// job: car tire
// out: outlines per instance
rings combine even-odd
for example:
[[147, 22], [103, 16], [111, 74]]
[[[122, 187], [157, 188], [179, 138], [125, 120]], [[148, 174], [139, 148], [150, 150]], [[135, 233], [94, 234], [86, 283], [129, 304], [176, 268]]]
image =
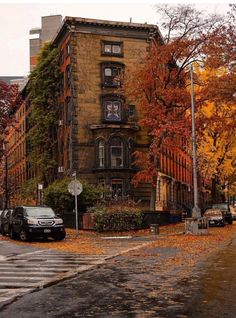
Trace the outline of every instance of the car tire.
[[9, 232], [9, 235], [11, 239], [15, 240], [17, 237], [16, 233], [14, 231], [12, 227]]
[[56, 241], [61, 241], [65, 238], [65, 234], [61, 234], [53, 236], [53, 239]]
[[4, 230], [3, 229], [2, 227], [1, 232], [2, 236], [6, 236], [6, 234]]
[[229, 220], [228, 223], [228, 224], [232, 225], [233, 224], [233, 220]]
[[20, 240], [24, 242], [28, 240], [28, 236], [25, 230], [22, 229], [19, 234], [19, 236]]

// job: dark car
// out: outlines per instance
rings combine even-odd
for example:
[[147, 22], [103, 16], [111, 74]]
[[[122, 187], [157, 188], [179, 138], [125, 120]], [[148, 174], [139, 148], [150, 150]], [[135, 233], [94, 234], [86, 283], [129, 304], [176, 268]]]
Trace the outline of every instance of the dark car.
[[230, 210], [232, 215], [233, 222], [234, 221], [236, 220], [236, 206], [230, 206]]
[[209, 226], [224, 226], [225, 224], [225, 219], [223, 214], [220, 209], [207, 209], [204, 214], [204, 218], [205, 216], [208, 222]]
[[37, 237], [41, 237], [46, 238], [51, 237], [56, 240], [63, 240], [66, 234], [64, 225], [62, 219], [58, 216], [55, 213], [50, 207], [42, 206], [18, 206], [14, 209], [10, 226], [10, 238], [14, 239], [19, 237], [23, 242], [31, 238]]
[[217, 203], [219, 204], [214, 204], [213, 203], [212, 208], [217, 209], [221, 209], [219, 210], [223, 213], [225, 220], [228, 224], [232, 224], [233, 222], [233, 220], [232, 213], [231, 213], [229, 204], [225, 203]]
[[10, 219], [12, 212], [12, 211], [10, 208], [9, 210], [5, 210], [1, 213], [0, 220], [1, 218], [0, 225], [0, 230], [2, 235], [5, 235], [9, 233], [9, 227]]

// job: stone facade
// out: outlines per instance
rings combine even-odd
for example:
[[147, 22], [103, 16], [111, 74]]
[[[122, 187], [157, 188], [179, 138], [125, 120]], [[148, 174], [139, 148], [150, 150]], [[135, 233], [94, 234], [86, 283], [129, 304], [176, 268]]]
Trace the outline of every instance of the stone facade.
[[[130, 181], [136, 171], [132, 164], [132, 152], [138, 149], [145, 149], [148, 145], [147, 134], [138, 125], [141, 114], [138, 103], [130, 98], [129, 92], [125, 91], [123, 85], [105, 82], [111, 79], [110, 72], [116, 71], [125, 76], [134, 72], [141, 63], [148, 50], [150, 43], [150, 37], [153, 32], [158, 33], [157, 26], [113, 22], [74, 18], [68, 18], [64, 21], [64, 25], [55, 40], [61, 51], [62, 61], [61, 69], [64, 75], [63, 93], [60, 99], [60, 104], [63, 109], [59, 134], [60, 143], [59, 147], [61, 171], [68, 176], [75, 170], [80, 178], [85, 179], [95, 184], [103, 185], [108, 196], [129, 196], [140, 200], [145, 205], [149, 206], [151, 186], [146, 184], [134, 189]], [[111, 117], [107, 118], [109, 111]], [[108, 52], [104, 52], [105, 46]]]

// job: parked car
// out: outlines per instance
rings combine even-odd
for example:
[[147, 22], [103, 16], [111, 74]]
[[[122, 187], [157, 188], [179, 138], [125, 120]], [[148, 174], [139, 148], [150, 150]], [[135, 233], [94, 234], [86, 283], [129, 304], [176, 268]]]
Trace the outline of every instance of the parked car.
[[56, 240], [63, 240], [66, 234], [64, 225], [62, 219], [56, 215], [54, 211], [50, 207], [44, 206], [17, 206], [14, 210], [12, 215], [12, 219], [10, 224], [10, 228], [9, 232], [12, 239], [19, 238], [23, 241], [27, 240], [34, 237], [42, 237], [46, 238], [51, 237]]
[[13, 211], [12, 209], [7, 209], [9, 210], [4, 210], [1, 215], [1, 233], [2, 235], [6, 235], [9, 234], [9, 228], [11, 220], [11, 216]]
[[212, 208], [216, 209], [220, 209], [224, 216], [225, 220], [228, 224], [232, 224], [233, 223], [233, 219], [232, 214], [230, 210], [229, 204], [225, 203], [217, 203], [219, 204], [214, 204], [213, 203]]
[[204, 218], [205, 216], [208, 222], [209, 226], [224, 226], [225, 224], [225, 219], [223, 214], [220, 209], [207, 209], [204, 214]]
[[1, 215], [3, 214], [4, 210], [0, 210], [0, 234], [1, 232]]
[[236, 206], [230, 206], [230, 209], [232, 216], [233, 221], [236, 220]]

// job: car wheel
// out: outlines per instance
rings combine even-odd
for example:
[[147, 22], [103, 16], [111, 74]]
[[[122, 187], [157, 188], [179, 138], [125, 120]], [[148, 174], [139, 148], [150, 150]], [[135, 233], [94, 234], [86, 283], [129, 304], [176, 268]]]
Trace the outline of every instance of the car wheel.
[[28, 240], [28, 236], [25, 230], [22, 229], [19, 234], [20, 240], [25, 242], [26, 241]]
[[234, 223], [232, 222], [234, 221], [230, 220], [229, 219], [228, 224], [232, 225]]
[[9, 234], [11, 239], [13, 239], [13, 240], [17, 238], [17, 236], [12, 227], [10, 230], [10, 234]]
[[64, 239], [65, 238], [65, 234], [58, 234], [60, 235], [56, 235], [53, 237], [55, 241], [60, 241]]
[[3, 228], [1, 230], [1, 234], [4, 236], [6, 236], [6, 234]]

